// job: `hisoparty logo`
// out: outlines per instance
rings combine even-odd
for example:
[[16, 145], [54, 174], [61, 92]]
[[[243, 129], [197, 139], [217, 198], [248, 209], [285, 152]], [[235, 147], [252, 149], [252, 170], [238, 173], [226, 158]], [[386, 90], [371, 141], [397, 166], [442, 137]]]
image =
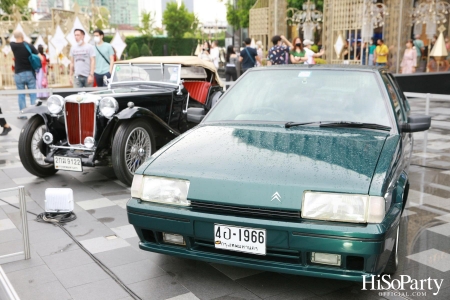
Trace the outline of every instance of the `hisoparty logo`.
[[391, 279], [390, 275], [385, 274], [383, 275], [379, 275], [363, 276], [363, 286], [362, 290], [380, 291], [379, 296], [407, 296], [405, 297], [414, 296], [426, 296], [427, 292], [428, 291], [432, 292], [434, 296], [438, 295], [444, 279], [431, 279], [430, 277], [426, 279], [414, 279], [408, 275], [400, 275], [398, 279]]

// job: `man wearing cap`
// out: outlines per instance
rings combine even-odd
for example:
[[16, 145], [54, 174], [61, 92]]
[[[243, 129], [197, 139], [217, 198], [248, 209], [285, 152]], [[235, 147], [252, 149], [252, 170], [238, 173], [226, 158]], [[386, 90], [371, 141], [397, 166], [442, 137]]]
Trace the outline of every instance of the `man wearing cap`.
[[76, 42], [76, 45], [72, 46], [69, 54], [71, 59], [70, 70], [70, 82], [75, 88], [86, 87], [92, 87], [94, 80], [95, 58], [95, 49], [91, 45], [84, 42], [85, 32], [80, 29], [75, 29], [74, 34]]
[[[268, 56], [268, 61], [267, 65], [275, 65], [286, 64], [287, 62], [287, 57], [289, 57], [290, 47], [292, 47], [292, 44], [282, 35], [275, 35], [272, 39], [273, 47], [269, 49]], [[282, 44], [283, 42], [287, 45], [288, 46], [286, 46]]]
[[307, 61], [303, 63], [306, 64], [315, 64], [314, 56], [315, 57], [319, 57], [323, 55], [324, 53], [324, 49], [323, 47], [319, 53], [315, 53], [312, 49], [311, 51], [311, 46], [315, 43], [310, 40], [307, 39], [303, 41], [303, 43], [305, 52], [305, 56], [307, 59]]

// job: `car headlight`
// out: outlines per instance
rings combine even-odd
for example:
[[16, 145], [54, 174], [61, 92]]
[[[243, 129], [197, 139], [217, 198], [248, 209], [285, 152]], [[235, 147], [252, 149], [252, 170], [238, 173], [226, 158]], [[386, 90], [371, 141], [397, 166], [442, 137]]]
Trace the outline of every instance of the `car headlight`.
[[64, 105], [64, 98], [58, 95], [53, 95], [49, 97], [47, 101], [47, 105], [48, 109], [51, 114], [58, 114], [61, 112]]
[[302, 218], [320, 220], [346, 222], [359, 223], [380, 223], [383, 221], [385, 214], [385, 199], [382, 197], [365, 195], [332, 193], [310, 192], [305, 192], [302, 203]]
[[190, 202], [187, 198], [190, 182], [186, 180], [152, 176], [134, 175], [131, 191], [131, 196], [146, 201], [184, 206], [190, 206]]
[[117, 100], [112, 97], [105, 97], [100, 100], [100, 101], [99, 107], [101, 114], [107, 118], [110, 118], [117, 112], [118, 108], [118, 104]]

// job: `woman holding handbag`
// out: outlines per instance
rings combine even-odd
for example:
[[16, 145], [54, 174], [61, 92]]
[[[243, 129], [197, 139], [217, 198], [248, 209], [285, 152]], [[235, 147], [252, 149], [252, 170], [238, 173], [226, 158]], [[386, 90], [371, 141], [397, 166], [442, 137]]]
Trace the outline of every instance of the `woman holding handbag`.
[[[41, 64], [42, 66], [37, 73], [36, 79], [36, 83], [37, 89], [44, 89], [48, 87], [47, 72], [47, 58], [44, 52], [44, 49], [42, 45], [39, 45], [38, 48], [39, 56], [41, 60]], [[49, 97], [49, 94], [46, 92], [39, 92], [36, 97], [40, 99], [45, 98], [45, 99]]]

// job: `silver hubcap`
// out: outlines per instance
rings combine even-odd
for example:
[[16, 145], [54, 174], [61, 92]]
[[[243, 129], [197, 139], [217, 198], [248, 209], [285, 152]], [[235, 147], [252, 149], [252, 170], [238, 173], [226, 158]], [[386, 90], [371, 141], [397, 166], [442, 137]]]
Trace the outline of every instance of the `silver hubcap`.
[[130, 133], [128, 137], [126, 142], [125, 155], [125, 159], [128, 170], [132, 175], [140, 167], [147, 158], [151, 156], [151, 142], [150, 137], [147, 131], [141, 127], [137, 127]]
[[41, 125], [41, 126], [37, 128], [33, 134], [31, 144], [31, 149], [33, 157], [36, 163], [42, 166], [48, 166], [49, 164], [44, 161], [45, 156], [42, 154], [39, 148], [39, 143], [42, 139], [43, 136], [46, 131], [46, 129], [45, 125]]

